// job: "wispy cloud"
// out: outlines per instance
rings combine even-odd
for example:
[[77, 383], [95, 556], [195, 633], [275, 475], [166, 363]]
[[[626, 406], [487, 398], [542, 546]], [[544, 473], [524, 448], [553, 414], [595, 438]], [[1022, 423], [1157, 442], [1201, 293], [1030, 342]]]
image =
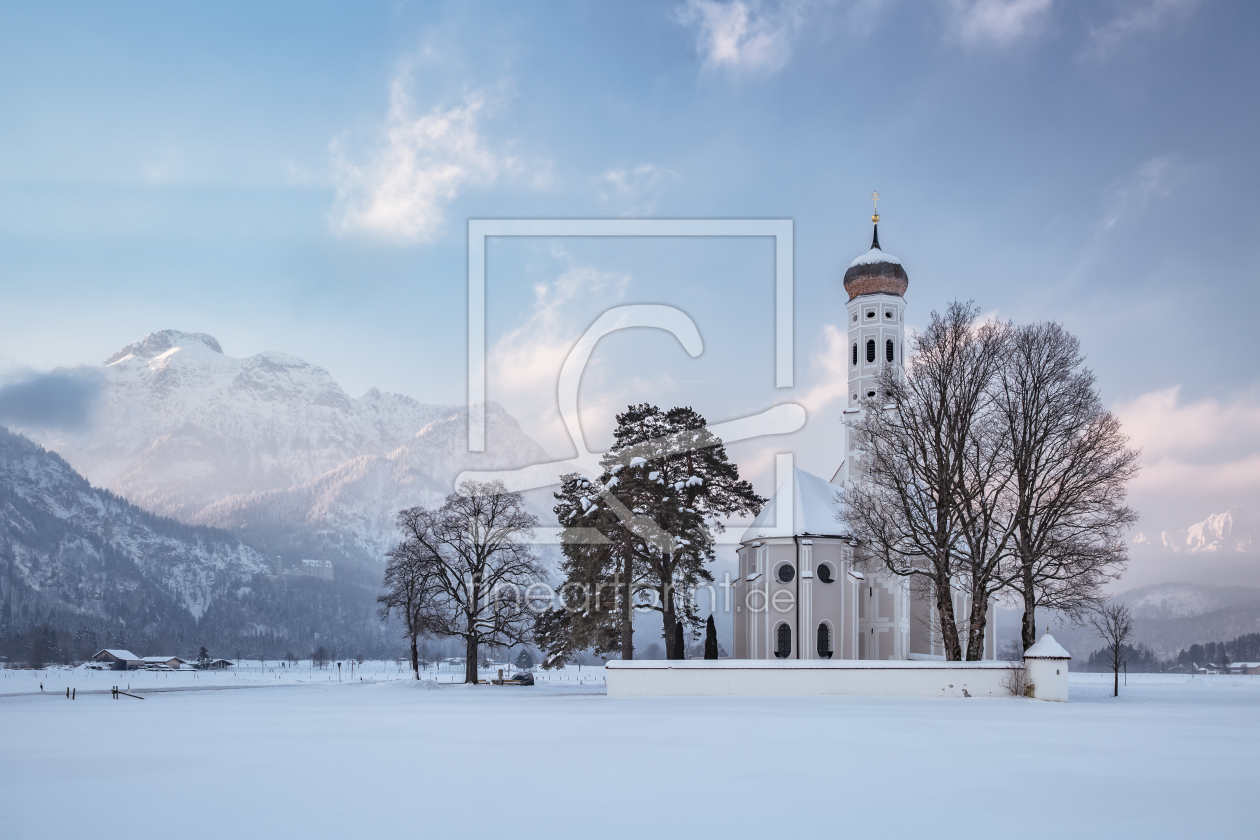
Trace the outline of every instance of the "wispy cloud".
[[1005, 47], [1036, 36], [1047, 23], [1054, 0], [947, 0], [950, 34], [957, 40], [969, 46], [994, 45]]
[[791, 0], [775, 3], [768, 3], [756, 0], [688, 0], [675, 13], [676, 20], [683, 25], [695, 26], [697, 30], [696, 47], [707, 69], [723, 69], [738, 73], [775, 72], [783, 67], [791, 56], [793, 41], [802, 24], [802, 3]]
[[1105, 23], [1091, 30], [1085, 56], [1098, 59], [1110, 56], [1122, 43], [1185, 21], [1200, 6], [1200, 0], [1128, 0], [1121, 4], [1115, 16]]
[[1141, 165], [1133, 175], [1126, 180], [1115, 184], [1108, 190], [1102, 222], [1103, 229], [1110, 230], [1128, 213], [1147, 208], [1155, 199], [1169, 196], [1175, 186], [1185, 175], [1188, 169], [1180, 161], [1180, 156], [1174, 152], [1149, 159]]
[[[572, 448], [560, 417], [557, 401], [558, 378], [562, 367], [577, 340], [602, 309], [615, 305], [623, 299], [630, 282], [628, 275], [604, 271], [590, 265], [571, 265], [553, 281], [535, 285], [533, 304], [518, 326], [502, 335], [493, 345], [488, 360], [489, 392], [492, 398], [504, 404], [548, 451], [557, 454], [571, 454]], [[583, 417], [598, 415], [597, 408], [609, 400], [599, 397], [604, 390], [601, 378], [602, 364], [598, 357], [592, 360], [583, 377]], [[562, 249], [553, 254], [562, 259], [567, 257]], [[621, 410], [614, 402], [605, 409]]]
[[655, 209], [655, 193], [664, 180], [677, 178], [677, 172], [648, 163], [643, 163], [631, 168], [611, 168], [596, 179], [599, 189], [599, 197], [602, 202], [611, 203], [620, 206], [622, 213], [628, 215], [648, 215]]
[[392, 81], [390, 107], [381, 135], [364, 164], [349, 161], [338, 139], [332, 146], [334, 178], [337, 196], [332, 222], [338, 233], [365, 232], [408, 241], [430, 240], [443, 228], [447, 207], [466, 187], [491, 185], [504, 170], [512, 168], [513, 160], [493, 153], [479, 127], [485, 100], [479, 92], [470, 94], [457, 104], [418, 114], [408, 92], [409, 74], [404, 69]]

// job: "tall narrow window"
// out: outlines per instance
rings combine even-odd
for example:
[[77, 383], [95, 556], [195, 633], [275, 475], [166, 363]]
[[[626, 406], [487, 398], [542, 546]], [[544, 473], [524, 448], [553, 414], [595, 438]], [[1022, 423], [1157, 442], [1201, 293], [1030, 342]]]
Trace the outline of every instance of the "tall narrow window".
[[868, 339], [866, 346], [866, 359], [868, 363], [874, 362], [876, 357], [876, 344], [874, 339]]
[[828, 659], [832, 658], [833, 653], [830, 628], [825, 623], [818, 626], [817, 635], [817, 648], [818, 654], [821, 658]]
[[894, 342], [890, 338], [886, 343], [886, 360], [890, 363], [894, 361]]
[[791, 652], [792, 643], [790, 626], [785, 623], [778, 625], [776, 632], [776, 645], [775, 654], [777, 658], [788, 658]]
[[855, 367], [858, 363], [858, 346], [856, 342], [852, 345], [852, 363]]

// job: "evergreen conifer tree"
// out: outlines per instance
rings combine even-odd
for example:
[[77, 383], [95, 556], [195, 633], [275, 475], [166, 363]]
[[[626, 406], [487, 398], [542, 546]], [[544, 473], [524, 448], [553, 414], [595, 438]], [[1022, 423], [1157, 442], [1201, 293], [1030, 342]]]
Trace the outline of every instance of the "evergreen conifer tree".
[[[549, 661], [561, 651], [573, 652], [599, 643], [632, 660], [631, 611], [637, 606], [661, 612], [667, 660], [685, 658], [681, 626], [700, 627], [693, 596], [697, 587], [714, 580], [708, 566], [713, 560], [713, 534], [723, 530], [723, 517], [757, 514], [764, 502], [728, 459], [722, 441], [711, 433], [703, 417], [687, 406], [667, 410], [641, 403], [618, 415], [613, 447], [601, 461], [603, 471], [597, 482], [571, 475], [557, 497], [556, 511], [565, 530], [565, 582], [561, 588], [563, 610], [544, 616], [535, 630], [535, 642], [547, 652]], [[583, 606], [575, 611], [574, 600]]]
[[718, 644], [715, 623], [712, 613], [708, 618], [706, 624], [706, 633], [704, 653], [705, 660], [715, 660], [719, 658]]

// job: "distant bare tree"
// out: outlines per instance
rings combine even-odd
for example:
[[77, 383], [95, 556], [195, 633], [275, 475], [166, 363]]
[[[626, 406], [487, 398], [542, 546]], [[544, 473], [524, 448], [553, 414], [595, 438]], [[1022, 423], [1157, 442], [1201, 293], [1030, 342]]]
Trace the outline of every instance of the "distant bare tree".
[[1117, 577], [1128, 557], [1122, 532], [1137, 520], [1135, 512], [1124, 504], [1127, 482], [1137, 473], [1138, 452], [1130, 448], [1117, 418], [1103, 409], [1092, 372], [1085, 367], [1078, 340], [1055, 322], [1016, 327], [1010, 333], [994, 398], [1005, 434], [1004, 456], [1009, 460], [1009, 488], [1015, 534], [1011, 544], [1014, 570], [1009, 586], [1019, 595], [1024, 610], [1021, 634], [1024, 650], [1036, 642], [1036, 607], [1059, 610], [1080, 621], [1096, 607], [1100, 584]]
[[430, 610], [434, 595], [435, 583], [433, 567], [426, 560], [426, 549], [416, 541], [404, 540], [386, 552], [388, 560], [383, 581], [385, 591], [376, 599], [380, 605], [378, 612], [382, 622], [392, 613], [402, 622], [405, 634], [410, 644], [410, 662], [416, 680], [420, 679], [418, 639], [422, 634], [434, 632], [437, 623]]
[[434, 634], [461, 637], [465, 643], [465, 682], [476, 683], [480, 646], [498, 648], [527, 642], [534, 616], [527, 589], [544, 578], [545, 573], [527, 542], [538, 525], [538, 518], [525, 510], [520, 493], [508, 492], [501, 482], [469, 482], [464, 482], [436, 511], [417, 506], [400, 512], [397, 521], [403, 538], [398, 549], [414, 557], [430, 587], [425, 609]]
[[1125, 664], [1130, 642], [1132, 638], [1132, 619], [1127, 607], [1109, 599], [1100, 604], [1088, 617], [1089, 622], [1102, 637], [1106, 645], [1105, 649], [1113, 669], [1114, 681], [1113, 696], [1118, 696], [1120, 670]]
[[970, 303], [953, 302], [943, 315], [933, 312], [928, 327], [913, 340], [913, 360], [902, 377], [892, 365], [881, 373], [878, 396], [863, 403], [864, 411], [852, 427], [860, 451], [852, 468], [855, 480], [846, 496], [846, 511], [866, 562], [881, 565], [893, 574], [919, 580], [929, 586], [935, 603], [946, 660], [959, 661], [964, 655], [954, 609], [952, 582], [957, 575], [969, 573], [968, 583], [980, 597], [969, 620], [967, 658], [982, 657], [985, 614], [989, 595], [1001, 582], [995, 576], [1003, 549], [985, 529], [992, 527], [996, 512], [976, 487], [991, 467], [983, 461], [985, 441], [978, 439], [1000, 357], [1001, 327], [975, 324], [979, 310]]

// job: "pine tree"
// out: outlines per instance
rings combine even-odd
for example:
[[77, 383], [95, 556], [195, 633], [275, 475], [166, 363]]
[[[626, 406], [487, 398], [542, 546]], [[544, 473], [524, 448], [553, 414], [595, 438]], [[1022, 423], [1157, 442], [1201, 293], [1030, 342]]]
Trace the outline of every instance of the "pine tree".
[[[582, 597], [589, 613], [603, 608], [604, 586], [611, 585], [616, 594], [612, 607], [621, 623], [620, 652], [624, 660], [634, 658], [629, 633], [632, 608], [646, 608], [661, 612], [667, 659], [684, 659], [682, 627], [700, 628], [694, 597], [697, 587], [714, 580], [708, 567], [714, 559], [713, 535], [722, 531], [723, 517], [757, 514], [764, 502], [728, 459], [722, 441], [710, 432], [703, 417], [687, 406], [665, 410], [641, 403], [618, 415], [613, 448], [601, 459], [602, 475], [594, 482], [573, 476], [557, 496], [562, 525], [573, 534], [575, 549], [567, 551], [566, 580], [561, 590], [568, 609], [571, 590]], [[588, 619], [607, 634], [611, 621], [607, 613], [597, 616], [579, 612], [568, 617], [568, 626], [557, 616], [549, 617], [547, 627], [575, 650], [583, 639], [580, 632]]]
[[705, 660], [715, 660], [719, 658], [719, 654], [717, 634], [713, 615], [711, 613], [706, 622], [706, 633], [704, 653]]

